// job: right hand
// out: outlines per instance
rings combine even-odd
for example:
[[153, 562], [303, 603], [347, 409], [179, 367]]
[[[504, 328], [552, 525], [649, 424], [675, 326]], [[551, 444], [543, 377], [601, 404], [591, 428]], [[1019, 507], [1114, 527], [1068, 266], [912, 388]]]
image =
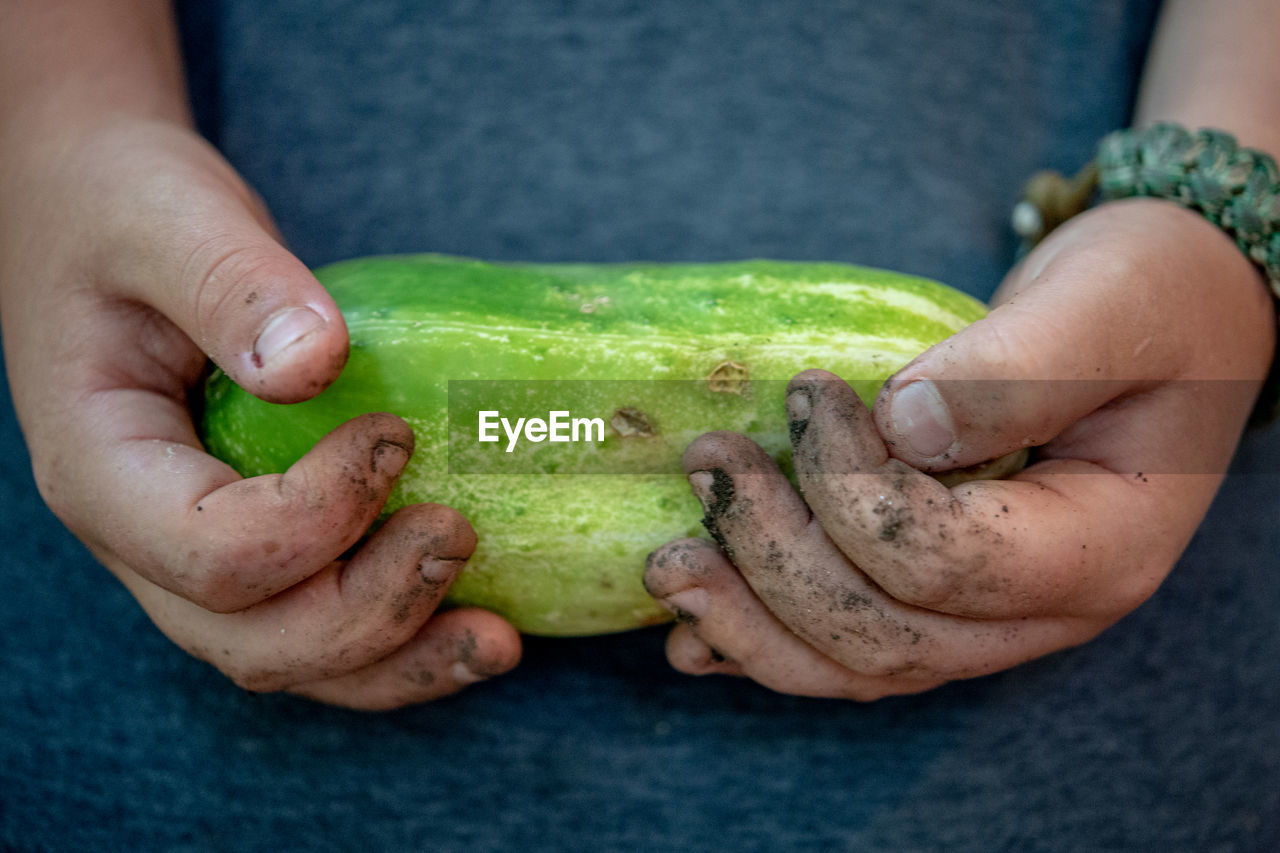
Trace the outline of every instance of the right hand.
[[325, 438], [287, 473], [246, 479], [202, 451], [187, 404], [209, 357], [243, 387], [265, 400], [286, 403], [310, 398], [336, 378], [346, 360], [347, 331], [336, 305], [304, 265], [284, 249], [264, 207], [219, 155], [185, 126], [158, 120], [117, 118], [71, 133], [27, 137], [0, 150], [0, 196], [8, 205], [0, 225], [0, 315], [10, 384], [41, 494], [54, 512], [126, 586], [165, 635], [249, 690], [285, 690], [338, 705], [378, 710], [436, 698], [513, 667], [520, 656], [520, 635], [499, 616], [473, 608], [434, 613], [448, 585], [474, 549], [475, 536], [463, 517], [441, 505], [402, 508], [348, 560], [339, 560], [373, 522], [412, 450], [413, 433], [401, 419], [384, 413], [357, 417]]

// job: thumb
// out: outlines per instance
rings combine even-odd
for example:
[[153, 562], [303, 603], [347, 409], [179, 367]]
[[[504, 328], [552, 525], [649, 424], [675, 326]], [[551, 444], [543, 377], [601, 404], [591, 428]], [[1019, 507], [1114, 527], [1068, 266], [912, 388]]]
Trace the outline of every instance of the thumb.
[[131, 296], [155, 308], [176, 325], [241, 387], [272, 403], [296, 402], [314, 396], [337, 377], [345, 363], [348, 349], [347, 329], [338, 306], [304, 264], [284, 248], [263, 204], [219, 156], [197, 154], [170, 167], [168, 174], [150, 179], [161, 184], [148, 208], [127, 218], [123, 239], [146, 250], [128, 256], [143, 259], [115, 272]]
[[195, 253], [180, 285], [181, 297], [170, 316], [238, 385], [269, 402], [290, 403], [313, 397], [337, 377], [347, 360], [348, 334], [340, 309], [306, 266], [252, 221], [240, 221]]
[[997, 308], [990, 315], [926, 352], [884, 385], [875, 406], [875, 422], [892, 456], [924, 470], [937, 472], [976, 465], [1020, 449], [1046, 443], [1068, 426], [1113, 398], [1121, 390], [1117, 381], [1087, 376], [1074, 362], [1088, 345], [1068, 343], [1072, 335], [1060, 320], [1051, 326], [1037, 312]]
[[[1105, 206], [1062, 227], [1010, 274], [1000, 292], [1008, 298], [987, 316], [921, 355], [886, 384], [875, 405], [876, 424], [892, 455], [923, 470], [940, 471], [978, 464], [1024, 447], [1044, 444], [1108, 402], [1149, 389], [1172, 378], [1233, 370], [1224, 355], [1246, 337], [1239, 329], [1243, 303], [1256, 312], [1260, 289], [1247, 275], [1239, 292], [1199, 285], [1235, 265], [1247, 267], [1229, 242], [1198, 244], [1201, 224], [1174, 208], [1153, 210]], [[1158, 238], [1151, 237], [1150, 217], [1158, 217]], [[1147, 218], [1131, 227], [1138, 212]], [[1179, 244], [1179, 228], [1188, 230]]]

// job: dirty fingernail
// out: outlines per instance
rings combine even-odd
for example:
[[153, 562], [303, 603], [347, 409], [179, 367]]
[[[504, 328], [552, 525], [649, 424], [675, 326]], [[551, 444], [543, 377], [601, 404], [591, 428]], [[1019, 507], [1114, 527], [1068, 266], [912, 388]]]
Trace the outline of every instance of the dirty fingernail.
[[253, 348], [253, 359], [256, 366], [261, 367], [269, 362], [306, 336], [324, 324], [323, 319], [311, 309], [303, 307], [294, 307], [280, 311], [271, 318], [259, 334]]
[[797, 390], [789, 394], [786, 399], [786, 407], [788, 422], [789, 439], [794, 448], [798, 445], [807, 431], [810, 422], [811, 406], [811, 398], [807, 390]]
[[472, 684], [483, 680], [487, 677], [476, 673], [462, 661], [456, 661], [451, 668], [450, 673], [456, 683], [463, 685]]
[[399, 475], [409, 460], [410, 454], [407, 448], [398, 443], [380, 439], [374, 446], [372, 461], [374, 468], [385, 476], [392, 477]]
[[686, 621], [700, 619], [708, 609], [709, 599], [707, 591], [700, 587], [691, 587], [666, 596], [662, 601], [664, 605], [673, 610], [679, 620]]
[[907, 385], [895, 393], [892, 399], [890, 413], [894, 431], [903, 438], [914, 453], [926, 458], [936, 457], [949, 450], [956, 441], [955, 429], [949, 412], [935, 384], [928, 380], [918, 380]]
[[439, 558], [432, 555], [426, 555], [420, 560], [418, 568], [423, 581], [429, 584], [441, 584], [451, 581], [464, 561], [452, 559]]
[[811, 398], [808, 390], [796, 390], [787, 395], [785, 404], [788, 417], [790, 421], [805, 421], [810, 417], [811, 407]]
[[712, 472], [700, 470], [692, 472], [688, 475], [688, 481], [695, 496], [704, 504], [708, 503], [711, 499], [714, 482], [714, 477]]

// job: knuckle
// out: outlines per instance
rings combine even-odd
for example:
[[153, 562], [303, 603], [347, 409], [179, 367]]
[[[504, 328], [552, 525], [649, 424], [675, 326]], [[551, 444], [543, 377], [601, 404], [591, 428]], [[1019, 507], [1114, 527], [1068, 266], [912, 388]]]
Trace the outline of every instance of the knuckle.
[[223, 664], [220, 670], [233, 684], [245, 691], [255, 693], [268, 693], [280, 691], [290, 685], [282, 672], [272, 670], [262, 665], [238, 664]]
[[243, 610], [261, 600], [260, 597], [214, 572], [202, 572], [195, 579], [189, 578], [182, 579], [179, 592], [184, 598], [209, 612], [220, 614], [228, 614]]
[[182, 567], [173, 571], [171, 575], [176, 592], [187, 600], [211, 613], [226, 614], [241, 611], [269, 597], [279, 591], [266, 585], [264, 581], [247, 577], [239, 568], [249, 559], [242, 546], [237, 545], [212, 556], [203, 556], [193, 552]]
[[392, 484], [380, 468], [383, 441], [348, 422], [324, 438], [313, 452], [291, 467], [282, 475], [268, 475], [274, 479], [261, 481], [261, 486], [273, 512], [289, 519], [303, 515], [315, 518], [314, 524], [323, 524], [327, 530], [342, 530], [341, 537], [348, 535], [352, 525], [365, 526], [371, 519], [365, 516], [382, 505]]
[[[349, 460], [341, 460], [330, 470], [308, 464], [294, 465], [285, 474], [275, 477], [273, 487], [266, 495], [272, 515], [315, 514], [333, 509], [334, 500], [329, 500], [331, 490], [336, 485], [333, 481], [341, 482], [345, 480], [355, 484], [367, 485], [367, 480], [357, 464]], [[342, 512], [342, 507], [338, 506], [335, 511]]]
[[856, 665], [856, 670], [865, 675], [881, 678], [897, 676], [910, 671], [914, 668], [914, 660], [900, 649], [880, 647], [862, 652]]
[[[1122, 616], [1135, 610], [1144, 603], [1157, 591], [1176, 563], [1176, 557], [1161, 554], [1136, 559], [1127, 566], [1125, 571], [1115, 572], [1112, 576], [1108, 593], [1105, 597], [1094, 594], [1081, 596], [1086, 605], [1079, 609], [1079, 614], [1099, 625], [1095, 633]], [[1154, 544], [1151, 551], [1157, 551], [1162, 547]]]
[[948, 679], [933, 677], [925, 679], [890, 679], [871, 682], [860, 681], [849, 686], [844, 694], [844, 698], [866, 703], [894, 696], [915, 694], [934, 689], [948, 682]]
[[962, 592], [963, 584], [958, 571], [938, 572], [933, 566], [916, 564], [902, 565], [890, 580], [884, 583], [884, 589], [892, 598], [901, 603], [933, 611], [946, 610], [949, 604]]
[[32, 473], [39, 496], [53, 514], [64, 523], [70, 524], [73, 516], [73, 505], [70, 494], [59, 486], [61, 479], [58, 462], [33, 453]]
[[182, 269], [180, 280], [192, 288], [200, 344], [204, 344], [212, 329], [227, 312], [255, 301], [258, 297], [253, 288], [268, 266], [273, 263], [273, 254], [266, 243], [259, 241], [246, 241], [242, 234], [220, 233], [204, 238], [190, 251]]
[[705, 655], [699, 662], [703, 671], [711, 672], [727, 661], [731, 661], [743, 670], [758, 678], [772, 669], [770, 663], [777, 653], [776, 645], [764, 633], [749, 632], [734, 636], [708, 639], [697, 633], [699, 638], [705, 646]]
[[918, 640], [918, 634], [904, 631], [904, 637], [890, 637], [868, 636], [858, 646], [848, 649], [845, 654], [840, 655], [840, 663], [861, 675], [876, 678], [888, 678], [916, 672], [920, 665], [913, 643]]
[[[1059, 351], [1047, 342], [1058, 338], [1059, 331], [1037, 325], [1029, 329], [1013, 330], [1005, 327], [995, 334], [989, 348], [984, 349], [980, 359], [988, 379], [963, 385], [956, 410], [960, 424], [970, 439], [995, 441], [1013, 432], [1007, 440], [1015, 440], [1022, 445], [1041, 444], [1054, 437], [1060, 428], [1058, 404], [1071, 392], [1080, 390], [1080, 386], [1063, 384], [1080, 381], [1063, 375], [1062, 361], [1045, 362], [1043, 354]], [[1010, 377], [1008, 365], [1019, 365], [1019, 374]], [[1036, 348], [1035, 341], [1040, 341], [1040, 350]]]
[[[860, 561], [862, 571], [893, 601], [930, 610], [940, 610], [964, 591], [985, 562], [984, 556], [980, 553], [973, 559], [965, 559], [953, 553], [939, 554], [928, 532], [918, 536], [906, 527], [911, 515], [888, 513], [876, 514], [874, 508], [862, 525], [870, 531], [880, 530], [879, 539], [883, 542], [891, 541], [903, 547], [898, 551], [880, 554], [875, 561]], [[861, 604], [865, 594], [860, 585], [840, 588], [841, 599], [850, 606]]]
[[862, 683], [857, 683], [846, 688], [843, 692], [843, 698], [862, 703], [869, 703], [897, 693], [888, 686], [883, 684], [870, 685]]
[[1047, 331], [1037, 315], [1009, 306], [996, 310], [1004, 313], [990, 317], [979, 327], [983, 334], [974, 336], [973, 344], [965, 355], [976, 378], [1008, 376], [1009, 365], [1025, 365], [1030, 368], [1034, 366], [1037, 353], [1036, 336]]

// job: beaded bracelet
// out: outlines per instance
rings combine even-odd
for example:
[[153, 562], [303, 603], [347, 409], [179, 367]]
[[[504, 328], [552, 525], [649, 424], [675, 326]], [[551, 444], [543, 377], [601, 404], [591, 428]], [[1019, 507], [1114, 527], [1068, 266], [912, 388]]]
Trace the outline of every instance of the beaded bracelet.
[[1230, 235], [1244, 254], [1264, 272], [1273, 293], [1280, 299], [1280, 171], [1271, 155], [1238, 145], [1231, 133], [1210, 129], [1191, 131], [1172, 123], [1158, 123], [1145, 128], [1119, 130], [1104, 137], [1097, 147], [1096, 159], [1070, 181], [1053, 172], [1038, 172], [1026, 186], [1023, 200], [1015, 207], [1012, 225], [1028, 249], [1054, 228], [1089, 205], [1096, 186], [1104, 200], [1142, 196], [1170, 200], [1197, 212]]
[[1239, 147], [1232, 134], [1206, 128], [1193, 133], [1178, 125], [1163, 123], [1140, 130], [1122, 130], [1106, 136], [1097, 151], [1100, 190], [1104, 198], [1148, 196], [1171, 200], [1198, 212], [1233, 237], [1241, 251], [1264, 271], [1273, 294], [1280, 298], [1280, 172], [1271, 156], [1251, 148]]

